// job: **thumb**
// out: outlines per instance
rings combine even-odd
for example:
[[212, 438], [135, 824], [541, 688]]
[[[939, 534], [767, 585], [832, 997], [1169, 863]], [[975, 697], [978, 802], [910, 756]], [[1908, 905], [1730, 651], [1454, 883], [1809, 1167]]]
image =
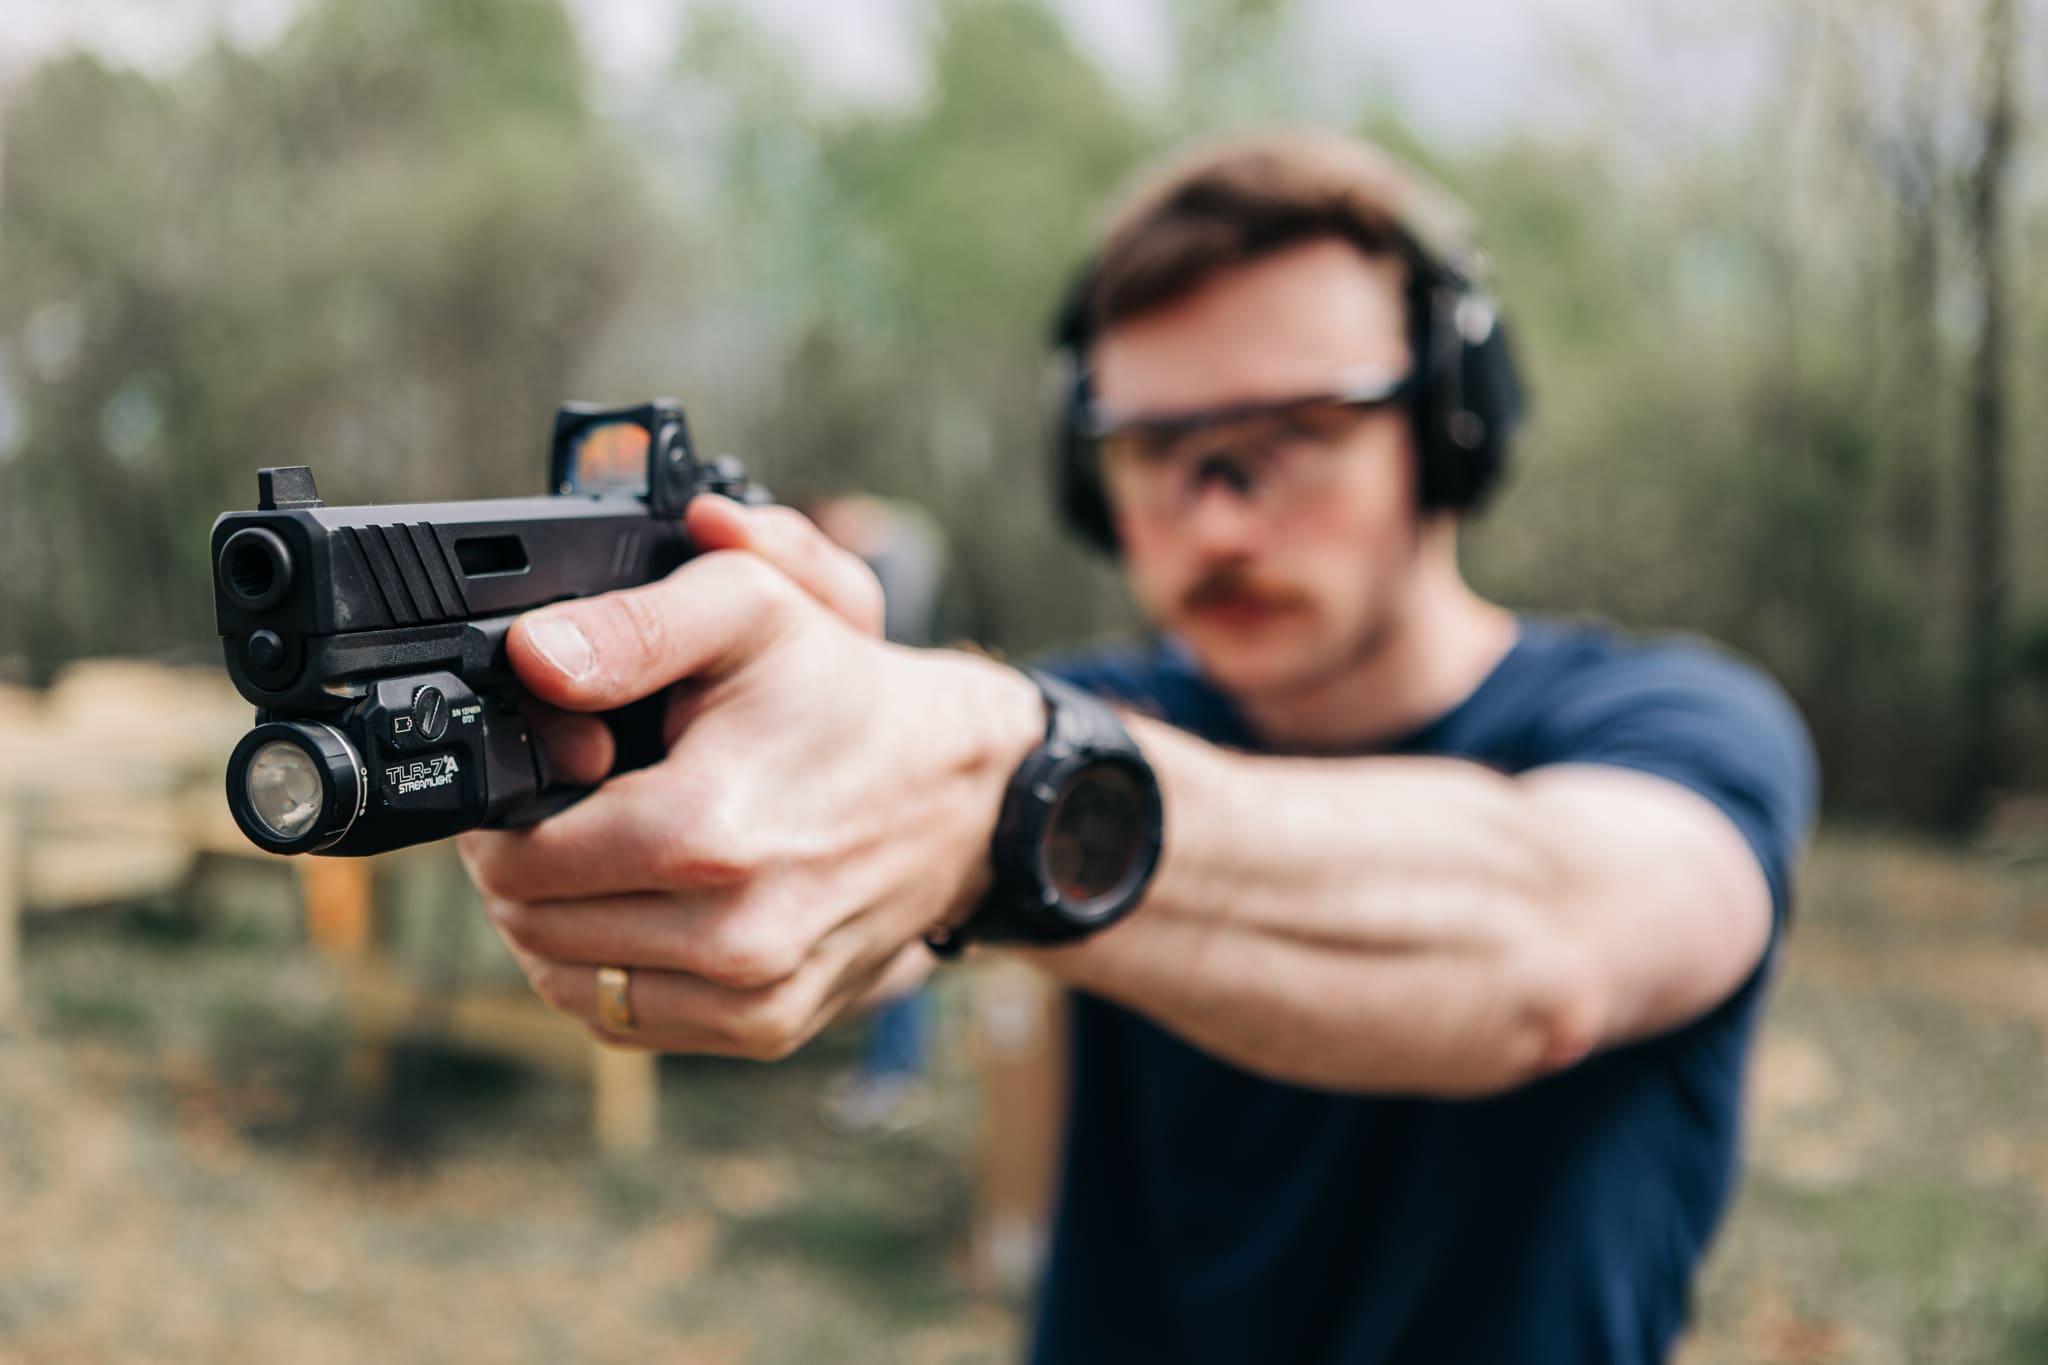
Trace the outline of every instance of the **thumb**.
[[650, 695], [684, 679], [708, 680], [731, 672], [767, 648], [787, 626], [800, 599], [790, 581], [755, 555], [723, 551], [699, 555], [656, 583], [548, 606], [521, 616], [505, 637], [508, 660], [522, 683], [542, 702], [575, 711], [606, 711]]
[[834, 543], [816, 524], [795, 509], [780, 505], [746, 506], [719, 495], [702, 495], [692, 500], [686, 512], [687, 526], [696, 544], [705, 550], [740, 549], [755, 553], [793, 580], [798, 587], [856, 630], [869, 635], [882, 635], [884, 618], [883, 588], [873, 572], [858, 556]]

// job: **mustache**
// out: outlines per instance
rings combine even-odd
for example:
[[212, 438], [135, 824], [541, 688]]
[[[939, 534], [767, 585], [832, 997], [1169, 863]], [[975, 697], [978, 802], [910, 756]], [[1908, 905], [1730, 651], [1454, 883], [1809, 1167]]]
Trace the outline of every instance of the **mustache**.
[[1209, 570], [1182, 595], [1181, 604], [1184, 611], [1198, 612], [1223, 603], [1249, 598], [1271, 606], [1296, 606], [1307, 600], [1298, 589], [1263, 577], [1243, 565], [1226, 563]]

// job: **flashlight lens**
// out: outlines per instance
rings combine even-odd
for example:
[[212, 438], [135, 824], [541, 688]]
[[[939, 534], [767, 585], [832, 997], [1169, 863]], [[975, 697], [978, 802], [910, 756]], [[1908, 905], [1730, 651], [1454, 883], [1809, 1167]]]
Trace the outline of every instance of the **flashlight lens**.
[[245, 781], [250, 810], [277, 838], [289, 840], [306, 835], [322, 813], [322, 783], [313, 757], [297, 744], [276, 739], [259, 747], [249, 762]]

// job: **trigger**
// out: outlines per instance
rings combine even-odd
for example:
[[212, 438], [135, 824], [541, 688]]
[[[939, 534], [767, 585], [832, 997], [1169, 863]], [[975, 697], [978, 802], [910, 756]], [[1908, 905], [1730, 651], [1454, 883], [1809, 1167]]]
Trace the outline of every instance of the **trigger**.
[[529, 725], [527, 732], [536, 790], [545, 790], [552, 785], [552, 766], [548, 757], [547, 745], [538, 730]]

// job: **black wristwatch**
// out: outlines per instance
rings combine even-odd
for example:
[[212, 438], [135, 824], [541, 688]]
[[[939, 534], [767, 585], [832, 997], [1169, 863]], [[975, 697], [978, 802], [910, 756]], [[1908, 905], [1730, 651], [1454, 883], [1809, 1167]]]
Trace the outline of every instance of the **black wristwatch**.
[[1021, 763], [1007, 786], [991, 846], [992, 886], [964, 923], [928, 934], [926, 942], [939, 956], [955, 956], [967, 942], [1013, 942], [1049, 945], [1075, 941], [1115, 923], [1138, 904], [1158, 863], [1163, 829], [1163, 809], [1155, 774], [1109, 704], [1053, 677], [1025, 668], [1043, 696], [1047, 713], [1046, 737]]

